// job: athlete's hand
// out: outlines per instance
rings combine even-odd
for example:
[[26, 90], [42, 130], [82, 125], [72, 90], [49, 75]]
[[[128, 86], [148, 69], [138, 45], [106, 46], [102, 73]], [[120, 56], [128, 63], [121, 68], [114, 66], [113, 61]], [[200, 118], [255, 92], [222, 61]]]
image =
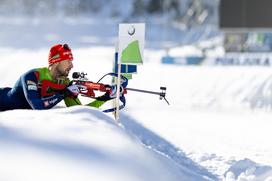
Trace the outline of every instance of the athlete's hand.
[[[117, 97], [117, 85], [113, 85], [112, 84], [111, 89], [109, 93], [109, 97], [112, 99]], [[121, 85], [120, 87], [120, 96], [123, 94], [124, 90], [124, 89]]]
[[77, 98], [77, 96], [78, 96], [80, 92], [77, 86], [75, 85], [71, 85], [69, 86], [65, 89], [65, 91], [64, 96], [67, 97]]
[[[107, 101], [113, 99], [117, 97], [117, 86], [115, 85], [106, 85], [109, 89], [110, 87], [110, 91], [107, 92], [103, 95], [95, 99], [102, 101]], [[120, 96], [122, 96], [124, 92], [124, 89], [121, 85], [120, 87]]]

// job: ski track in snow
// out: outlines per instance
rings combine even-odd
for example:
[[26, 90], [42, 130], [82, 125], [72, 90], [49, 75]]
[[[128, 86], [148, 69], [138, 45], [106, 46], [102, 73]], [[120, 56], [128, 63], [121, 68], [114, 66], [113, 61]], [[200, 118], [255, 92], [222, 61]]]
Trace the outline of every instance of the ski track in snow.
[[[189, 153], [189, 154], [184, 153], [181, 149], [176, 147], [172, 144], [166, 140], [150, 130], [146, 128], [135, 120], [135, 119], [125, 114], [121, 114], [120, 118], [122, 125], [126, 131], [141, 141], [144, 146], [158, 153], [163, 155], [177, 163], [180, 167], [184, 169], [184, 165], [188, 169], [193, 171], [198, 174], [203, 175], [207, 178], [214, 180], [223, 180], [227, 181], [238, 180], [238, 181], [245, 180], [245, 181], [254, 179], [260, 181], [264, 180], [269, 181], [270, 177], [268, 177], [272, 172], [272, 167], [258, 164], [251, 160], [246, 158], [246, 159], [237, 161], [235, 160], [229, 160], [215, 154], [210, 155], [206, 154]], [[215, 175], [211, 174], [214, 173]]]
[[132, 135], [141, 141], [142, 144], [149, 149], [150, 149], [172, 160], [179, 165], [182, 169], [186, 169], [190, 170], [199, 175], [203, 175], [207, 178], [216, 180], [216, 177], [210, 173], [204, 168], [198, 165], [185, 155], [182, 150], [181, 150], [173, 145], [169, 142], [150, 130], [149, 130], [143, 126], [134, 119], [131, 117], [125, 114], [121, 114], [120, 118], [122, 126], [124, 127], [125, 131]]

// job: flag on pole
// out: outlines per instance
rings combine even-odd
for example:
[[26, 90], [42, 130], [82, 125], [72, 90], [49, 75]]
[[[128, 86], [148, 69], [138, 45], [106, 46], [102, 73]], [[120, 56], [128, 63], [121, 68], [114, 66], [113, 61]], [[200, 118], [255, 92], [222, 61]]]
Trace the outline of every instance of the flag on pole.
[[[129, 68], [134, 70], [131, 71], [136, 73], [137, 69], [137, 64], [142, 64], [143, 62], [144, 43], [145, 31], [145, 24], [140, 23], [142, 24], [136, 23], [138, 24], [119, 24], [119, 37], [117, 45], [118, 49], [117, 55], [119, 56], [115, 57], [116, 60], [117, 58], [115, 65], [117, 65], [116, 73], [117, 72], [118, 72], [117, 83], [117, 95], [115, 100], [115, 104], [116, 110], [114, 115], [117, 122], [119, 122], [119, 110], [120, 88], [120, 82], [122, 70], [122, 66], [127, 65], [135, 65]], [[126, 75], [129, 77], [132, 78], [131, 73], [130, 73]], [[124, 67], [123, 69], [127, 70], [128, 72], [129, 67]]]
[[118, 63], [125, 64], [142, 64], [143, 62], [144, 43], [145, 35], [145, 24], [141, 23], [137, 23], [133, 24], [119, 24], [119, 38], [118, 45], [119, 43], [118, 56]]

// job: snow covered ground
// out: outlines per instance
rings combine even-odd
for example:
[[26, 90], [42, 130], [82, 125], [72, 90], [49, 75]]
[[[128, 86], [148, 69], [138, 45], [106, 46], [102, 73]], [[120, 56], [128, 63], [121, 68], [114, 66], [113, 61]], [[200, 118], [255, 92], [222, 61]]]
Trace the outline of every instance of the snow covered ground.
[[82, 107], [75, 107], [67, 109], [56, 109], [48, 111], [25, 111], [23, 110], [1, 113], [0, 140], [0, 157], [1, 161], [0, 168], [1, 172], [0, 176], [0, 180], [21, 180], [25, 181], [34, 180], [116, 180], [180, 180], [180, 178], [187, 180], [205, 180], [202, 175], [206, 172], [198, 173], [199, 168], [191, 163], [190, 168], [182, 167], [170, 159], [160, 154], [145, 146], [132, 134], [115, 124], [113, 120], [108, 116], [94, 109]]
[[[144, 65], [138, 67], [138, 72], [129, 83], [129, 87], [158, 91], [160, 86], [167, 86], [167, 96], [170, 106], [156, 96], [130, 92], [126, 95], [127, 99], [127, 106], [121, 113], [121, 125], [116, 125], [110, 114], [106, 115], [95, 109], [83, 107], [63, 108], [62, 102], [57, 109], [45, 111], [19, 110], [0, 112], [0, 180], [16, 181], [21, 180], [165, 180], [208, 180], [245, 181], [257, 180], [272, 181], [272, 147], [271, 138], [272, 116], [271, 112], [272, 98], [271, 90], [272, 82], [272, 75], [270, 67], [195, 66], [185, 66], [164, 65], [160, 64], [160, 59], [164, 52], [160, 49], [146, 49]], [[77, 41], [81, 35], [69, 39], [70, 36], [49, 36], [45, 44], [34, 40], [31, 34], [22, 37], [22, 44], [10, 41], [13, 37], [6, 38], [7, 30], [2, 32], [0, 39], [6, 39], [0, 47], [0, 86], [12, 86], [20, 75], [31, 68], [47, 66], [47, 58], [50, 45], [56, 42], [69, 42], [74, 52], [74, 71], [86, 71], [91, 80], [96, 81], [105, 73], [111, 72], [114, 51], [114, 47], [108, 45], [95, 46], [91, 43], [79, 46]], [[46, 35], [42, 28], [36, 29], [37, 37], [45, 37]], [[16, 25], [19, 31], [25, 28], [25, 23]], [[102, 32], [102, 36], [94, 36], [97, 40], [104, 36]], [[59, 32], [65, 31], [63, 27]]]
[[[129, 83], [129, 87], [133, 87], [157, 91], [160, 86], [167, 86], [167, 96], [170, 106], [155, 96], [129, 92], [127, 96], [127, 106], [121, 113], [122, 128], [115, 125], [111, 115], [106, 116], [98, 111], [82, 107], [45, 111], [9, 111], [0, 113], [1, 133], [1, 171], [1, 178], [6, 178], [17, 181], [17, 177], [11, 173], [15, 170], [22, 177], [28, 180], [33, 167], [39, 162], [47, 162], [38, 167], [34, 179], [44, 174], [51, 177], [72, 178], [81, 175], [82, 179], [95, 176], [99, 180], [106, 180], [110, 177], [116, 180], [176, 180], [203, 180], [207, 178], [214, 180], [220, 180], [227, 176], [229, 181], [232, 177], [238, 180], [257, 178], [261, 180], [269, 179], [272, 163], [271, 128], [272, 124], [270, 82], [271, 73], [268, 67], [224, 67], [220, 66], [186, 67], [159, 64], [159, 57], [162, 51], [147, 50], [145, 64], [139, 67], [139, 71]], [[46, 66], [47, 49], [34, 52], [27, 50], [10, 50], [1, 49], [1, 86], [12, 86], [21, 73], [33, 67]], [[92, 80], [97, 80], [103, 74], [111, 71], [113, 47], [92, 47], [75, 49], [74, 70], [84, 70]], [[105, 168], [112, 171], [108, 174], [97, 174]], [[53, 165], [60, 170], [51, 175]], [[5, 71], [10, 69], [11, 65], [16, 65], [16, 71]], [[71, 176], [65, 174], [70, 170], [75, 170]], [[144, 175], [147, 170], [158, 173]], [[109, 161], [112, 165], [121, 164], [120, 167], [109, 166]], [[127, 176], [121, 171], [128, 168]], [[89, 173], [88, 170], [97, 170]]]

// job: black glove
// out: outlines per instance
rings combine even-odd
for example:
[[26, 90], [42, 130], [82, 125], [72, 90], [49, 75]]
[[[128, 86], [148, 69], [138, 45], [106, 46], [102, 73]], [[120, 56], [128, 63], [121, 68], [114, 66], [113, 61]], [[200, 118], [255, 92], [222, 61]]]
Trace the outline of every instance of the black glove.
[[[117, 85], [111, 85], [113, 86], [107, 85], [110, 87], [110, 91], [106, 92], [105, 94], [101, 96], [96, 98], [98, 100], [103, 101], [107, 101], [113, 99], [117, 97]], [[124, 90], [124, 89], [121, 85], [120, 87], [120, 96], [123, 94]]]
[[110, 97], [108, 92], [105, 93], [105, 94], [96, 98], [96, 100], [103, 101], [107, 101], [112, 99], [114, 99]]

